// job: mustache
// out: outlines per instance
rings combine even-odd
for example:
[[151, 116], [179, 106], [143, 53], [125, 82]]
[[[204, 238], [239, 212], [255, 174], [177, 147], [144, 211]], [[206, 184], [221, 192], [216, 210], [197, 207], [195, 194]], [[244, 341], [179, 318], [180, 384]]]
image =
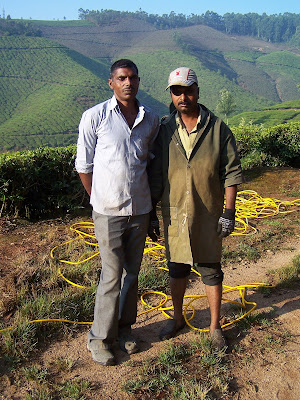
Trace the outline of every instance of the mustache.
[[178, 105], [189, 105], [192, 104], [188, 101], [180, 101], [179, 100]]

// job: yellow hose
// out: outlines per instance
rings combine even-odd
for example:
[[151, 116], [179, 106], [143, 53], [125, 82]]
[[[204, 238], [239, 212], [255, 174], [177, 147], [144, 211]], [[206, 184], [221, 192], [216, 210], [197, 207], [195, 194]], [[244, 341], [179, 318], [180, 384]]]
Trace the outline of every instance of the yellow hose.
[[[254, 191], [250, 190], [245, 190], [237, 193], [236, 204], [236, 226], [232, 236], [243, 236], [257, 233], [257, 229], [248, 223], [248, 219], [266, 218], [280, 214], [292, 213], [296, 210], [289, 207], [300, 207], [300, 199], [289, 201], [282, 201], [270, 198], [263, 198]], [[246, 288], [267, 287], [273, 287], [259, 282], [232, 287], [224, 285], [223, 294], [236, 290], [240, 291], [241, 299], [241, 303], [227, 299], [222, 297], [222, 300], [241, 306], [245, 311], [243, 315], [222, 326], [224, 328], [235, 323], [248, 315], [256, 309], [257, 304], [253, 302], [248, 302], [245, 298]], [[168, 307], [162, 307], [172, 298], [161, 292], [151, 291], [144, 293], [141, 297], [141, 302], [147, 309], [138, 314], [138, 316], [157, 310], [161, 312], [168, 318], [173, 318], [166, 312], [173, 309], [172, 305]], [[51, 258], [55, 258], [54, 254], [56, 250], [64, 246], [77, 240], [81, 240], [87, 244], [98, 248], [94, 232], [94, 224], [91, 222], [78, 222], [70, 226], [71, 231], [75, 232], [79, 236], [54, 247], [50, 252]], [[156, 243], [147, 238], [144, 254], [148, 254], [151, 258], [159, 264], [164, 263], [166, 259], [163, 253], [165, 249], [161, 238]], [[184, 315], [187, 325], [192, 329], [204, 332], [210, 331], [207, 329], [198, 329], [189, 322], [194, 318], [195, 310], [192, 304], [195, 301], [206, 297], [206, 295], [186, 295], [183, 299], [191, 299], [184, 306]], [[81, 322], [62, 319], [41, 319], [29, 321], [28, 323], [47, 322], [64, 322], [81, 325], [91, 325], [93, 322]], [[146, 302], [145, 297], [151, 294], [162, 296], [163, 298], [157, 306], [151, 306]], [[81, 264], [99, 255], [99, 251], [87, 258], [78, 260], [74, 262], [69, 260], [59, 259], [60, 262], [67, 264], [76, 265]], [[87, 289], [87, 287], [82, 285], [77, 284], [71, 281], [64, 276], [59, 268], [58, 273], [65, 281], [74, 286], [80, 288]], [[187, 319], [187, 314], [188, 310], [192, 310], [192, 315]], [[0, 330], [0, 333], [12, 329], [11, 327]], [[168, 271], [166, 267], [157, 266], [159, 268]], [[250, 310], [246, 311], [247, 305], [251, 305]], [[196, 270], [192, 269], [193, 272], [200, 275]], [[93, 239], [93, 241], [88, 240]]]

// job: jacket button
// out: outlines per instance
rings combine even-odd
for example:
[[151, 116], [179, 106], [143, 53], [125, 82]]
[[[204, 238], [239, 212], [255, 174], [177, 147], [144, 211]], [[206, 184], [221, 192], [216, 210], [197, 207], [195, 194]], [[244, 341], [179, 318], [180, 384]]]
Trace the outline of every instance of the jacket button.
[[188, 191], [186, 193], [188, 196], [190, 192]]
[[188, 162], [187, 167], [188, 168], [192, 167], [191, 166]]

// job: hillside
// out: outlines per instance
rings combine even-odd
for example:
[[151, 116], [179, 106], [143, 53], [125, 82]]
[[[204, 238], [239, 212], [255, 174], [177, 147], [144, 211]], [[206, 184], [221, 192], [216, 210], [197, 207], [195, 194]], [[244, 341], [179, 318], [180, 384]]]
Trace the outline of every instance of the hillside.
[[295, 47], [291, 47], [284, 43], [276, 44], [267, 42], [246, 36], [229, 35], [204, 25], [199, 25], [183, 28], [163, 30], [156, 29], [153, 25], [131, 17], [118, 20], [112, 25], [77, 27], [59, 25], [59, 27], [38, 25], [44, 36], [59, 42], [89, 57], [100, 59], [120, 58], [124, 55], [128, 55], [134, 58], [136, 54], [147, 53], [152, 53], [158, 50], [169, 51], [184, 50], [185, 54], [193, 55], [208, 69], [213, 72], [218, 72], [246, 90], [275, 102], [292, 100], [299, 97], [297, 85], [300, 81], [300, 51]]
[[[7, 36], [0, 36], [0, 151], [33, 148], [42, 145], [54, 146], [75, 143], [77, 135], [77, 129], [81, 114], [85, 109], [112, 96], [107, 84], [110, 61], [123, 57], [129, 57], [138, 64], [141, 80], [139, 99], [149, 105], [161, 116], [167, 113], [170, 100], [169, 93], [164, 90], [169, 72], [180, 65], [187, 65], [196, 70], [199, 78], [200, 101], [215, 112], [219, 97], [219, 92], [224, 88], [228, 89], [233, 95], [237, 104], [236, 114], [269, 108], [276, 103], [298, 99], [300, 94], [297, 85], [300, 81], [299, 49], [260, 41], [249, 37], [231, 36], [203, 25], [175, 29], [159, 30], [147, 22], [127, 17], [109, 25], [98, 26], [88, 21], [32, 21], [41, 30], [43, 37]], [[290, 120], [285, 114], [284, 121]]]
[[77, 127], [82, 111], [100, 99], [109, 96], [109, 91], [105, 83], [106, 66], [89, 59], [48, 39], [25, 37], [0, 37], [0, 104], [1, 108], [0, 121], [1, 149], [22, 148], [32, 148], [41, 145], [66, 145], [75, 142], [77, 135]]
[[289, 101], [265, 108], [259, 111], [254, 111], [244, 112], [229, 118], [229, 125], [238, 125], [244, 121], [248, 122], [252, 122], [254, 124], [262, 124], [266, 127], [270, 127], [288, 122], [292, 122], [300, 121], [300, 100], [296, 100], [292, 101]]

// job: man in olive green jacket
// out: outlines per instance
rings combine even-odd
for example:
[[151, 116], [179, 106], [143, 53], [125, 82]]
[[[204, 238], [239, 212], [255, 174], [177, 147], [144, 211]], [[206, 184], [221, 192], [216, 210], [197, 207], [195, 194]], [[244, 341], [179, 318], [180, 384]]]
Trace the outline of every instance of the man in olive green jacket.
[[[155, 239], [155, 234], [159, 234], [155, 209], [157, 202], [161, 200], [166, 248], [170, 278], [170, 285], [174, 311], [173, 319], [168, 322], [159, 335], [162, 340], [175, 336], [177, 332], [185, 326], [185, 320], [182, 311], [183, 300], [189, 274], [192, 266], [196, 265], [205, 285], [211, 316], [210, 332], [213, 344], [218, 348], [223, 348], [226, 343], [219, 323], [222, 292], [223, 274], [220, 263], [223, 237], [227, 236], [234, 230], [235, 216], [235, 202], [238, 184], [243, 182], [241, 167], [233, 134], [223, 121], [217, 117], [203, 105], [198, 104], [199, 92], [197, 77], [194, 71], [185, 67], [180, 67], [170, 73], [168, 86], [175, 109], [170, 116], [162, 120], [160, 130], [154, 147], [154, 156], [149, 169], [149, 179], [153, 203], [153, 208], [149, 232], [149, 236]], [[224, 193], [226, 198], [225, 209], [223, 213]]]

